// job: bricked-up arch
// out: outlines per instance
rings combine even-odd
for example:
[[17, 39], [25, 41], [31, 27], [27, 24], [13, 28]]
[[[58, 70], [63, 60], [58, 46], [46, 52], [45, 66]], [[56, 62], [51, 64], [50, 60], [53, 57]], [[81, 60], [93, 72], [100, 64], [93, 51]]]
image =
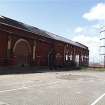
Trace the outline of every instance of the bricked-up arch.
[[29, 64], [30, 62], [31, 48], [31, 47], [28, 41], [24, 39], [20, 39], [16, 41], [15, 46], [14, 44], [13, 52], [16, 57], [16, 63], [19, 64]]

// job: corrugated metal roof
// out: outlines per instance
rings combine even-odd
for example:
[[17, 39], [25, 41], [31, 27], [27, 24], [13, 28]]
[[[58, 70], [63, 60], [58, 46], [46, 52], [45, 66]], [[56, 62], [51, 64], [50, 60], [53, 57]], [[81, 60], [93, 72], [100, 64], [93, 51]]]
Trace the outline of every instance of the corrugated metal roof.
[[87, 49], [87, 47], [79, 43], [77, 43], [68, 39], [65, 38], [61, 36], [59, 36], [50, 32], [48, 32], [44, 30], [38, 28], [25, 24], [21, 22], [19, 22], [15, 20], [2, 16], [0, 16], [0, 22], [4, 23], [8, 25], [14, 26], [25, 30], [39, 35], [49, 38], [60, 41], [74, 45], [79, 47]]
[[88, 48], [86, 46], [81, 44], [77, 42], [75, 42], [66, 38], [65, 38], [61, 36], [56, 35], [52, 33], [45, 31], [48, 35], [50, 35], [53, 39], [65, 42], [66, 43], [68, 43], [79, 47], [86, 48]]

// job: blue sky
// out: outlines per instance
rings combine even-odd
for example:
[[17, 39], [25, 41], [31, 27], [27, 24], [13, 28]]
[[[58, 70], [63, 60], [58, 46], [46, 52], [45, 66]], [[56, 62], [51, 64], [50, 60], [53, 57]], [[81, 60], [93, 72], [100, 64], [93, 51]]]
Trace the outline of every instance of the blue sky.
[[83, 26], [89, 24], [86, 20], [82, 18], [82, 15], [87, 11], [93, 6], [99, 2], [99, 0], [1, 0], [0, 3], [0, 14], [26, 23], [32, 25], [36, 26], [43, 29], [47, 30], [51, 32], [53, 32], [57, 34], [62, 35], [69, 38], [72, 38], [72, 31], [75, 27], [79, 26]]
[[[105, 23], [105, 19], [104, 18], [100, 18], [102, 14], [101, 11], [101, 9], [105, 9], [105, 0], [0, 0], [0, 14], [17, 20], [37, 27], [48, 31], [59, 35], [63, 36], [72, 40], [78, 41], [88, 46], [91, 51], [90, 52], [90, 57], [92, 60], [92, 57], [98, 54], [98, 46], [97, 48], [99, 41], [98, 43], [99, 28], [96, 27], [99, 27]], [[95, 45], [95, 47], [97, 47], [95, 51], [92, 52], [92, 47], [90, 47]], [[92, 8], [94, 8], [96, 9], [92, 11]], [[92, 38], [96, 40], [91, 40]], [[88, 43], [91, 42], [91, 44]], [[95, 12], [98, 11], [97, 13]], [[86, 37], [86, 41], [85, 39]]]

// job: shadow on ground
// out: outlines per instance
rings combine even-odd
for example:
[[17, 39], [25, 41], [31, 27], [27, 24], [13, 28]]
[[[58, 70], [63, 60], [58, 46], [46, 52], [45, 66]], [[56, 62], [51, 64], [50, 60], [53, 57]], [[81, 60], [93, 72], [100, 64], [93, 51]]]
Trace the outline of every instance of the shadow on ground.
[[34, 73], [38, 73], [51, 72], [58, 72], [67, 71], [76, 70], [80, 70], [80, 68], [58, 68], [55, 70], [49, 70], [48, 67], [0, 67], [0, 75], [4, 75], [7, 74], [5, 75], [10, 74], [23, 74]]

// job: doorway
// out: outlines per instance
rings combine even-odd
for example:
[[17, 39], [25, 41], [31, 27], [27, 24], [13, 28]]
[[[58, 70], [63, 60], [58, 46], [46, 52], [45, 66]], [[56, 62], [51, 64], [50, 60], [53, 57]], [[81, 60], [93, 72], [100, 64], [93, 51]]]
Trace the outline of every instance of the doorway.
[[30, 63], [30, 59], [31, 49], [30, 45], [28, 41], [23, 39], [19, 39], [18, 42], [17, 40], [14, 46], [14, 49], [13, 49], [15, 57], [16, 57], [16, 64], [19, 65], [29, 65]]

